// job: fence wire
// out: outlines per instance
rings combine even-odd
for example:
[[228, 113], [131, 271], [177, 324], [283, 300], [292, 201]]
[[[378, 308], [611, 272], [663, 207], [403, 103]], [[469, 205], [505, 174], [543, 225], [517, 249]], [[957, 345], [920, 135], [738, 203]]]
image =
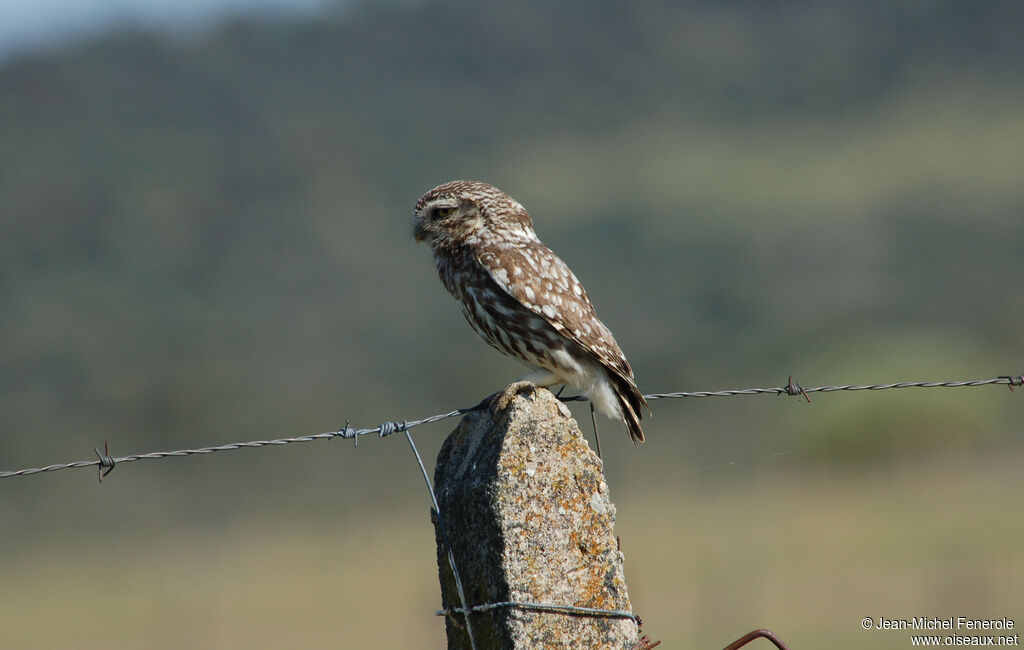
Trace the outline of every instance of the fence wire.
[[[452, 607], [435, 612], [440, 616], [460, 618], [466, 630], [471, 648], [476, 650], [477, 646], [471, 622], [471, 614], [501, 608], [507, 608], [563, 615], [599, 618], [623, 618], [632, 620], [639, 628], [642, 622], [634, 613], [621, 610], [584, 607], [576, 605], [510, 601], [494, 602], [469, 605], [433, 486], [409, 430], [415, 427], [466, 414], [489, 404], [488, 398], [473, 407], [455, 410], [412, 421], [385, 421], [375, 427], [355, 429], [348, 422], [338, 430], [313, 435], [233, 443], [215, 446], [112, 457], [105, 441], [103, 454], [95, 448], [96, 460], [56, 464], [43, 467], [0, 472], [0, 478], [31, 475], [79, 467], [97, 467], [99, 481], [120, 463], [204, 454], [337, 438], [352, 439], [357, 446], [360, 437], [375, 434], [382, 438], [397, 432], [404, 432], [426, 483], [433, 510], [456, 586], [459, 607]], [[786, 385], [778, 387], [715, 391], [655, 393], [643, 395], [649, 401], [661, 399], [776, 395], [801, 396], [810, 403], [809, 394], [843, 391], [878, 390], [905, 388], [956, 388], [1006, 384], [1011, 391], [1016, 387], [1024, 386], [1024, 375], [981, 380], [925, 382], [899, 382], [884, 384], [835, 385], [804, 388], [790, 376]], [[727, 648], [737, 648], [760, 636], [766, 636], [781, 649], [787, 647], [770, 632], [759, 629], [738, 640]], [[660, 643], [651, 644], [645, 636], [635, 647], [652, 648]], [[563, 401], [585, 401], [585, 396], [559, 398]]]
[[[473, 407], [458, 409], [416, 420], [386, 421], [374, 427], [356, 429], [347, 424], [338, 430], [303, 436], [265, 440], [256, 440], [190, 449], [151, 452], [117, 457], [110, 456], [106, 443], [104, 453], [94, 448], [97, 459], [54, 464], [41, 467], [0, 472], [0, 478], [26, 476], [75, 468], [98, 467], [100, 481], [118, 464], [140, 461], [208, 454], [218, 452], [335, 439], [352, 439], [357, 446], [360, 437], [375, 434], [382, 438], [397, 432], [406, 432], [412, 428], [459, 416], [481, 408], [486, 404], [485, 400]], [[804, 388], [791, 377], [785, 386], [711, 391], [652, 393], [643, 396], [649, 401], [661, 399], [725, 397], [761, 395], [776, 395], [801, 396], [810, 401], [809, 394], [848, 391], [872, 391], [907, 388], [955, 388], [1005, 385], [1012, 389], [1024, 386], [1024, 375], [1011, 376], [1005, 375], [991, 379], [955, 381], [931, 381], [833, 385]], [[582, 395], [560, 398], [563, 402], [587, 400]]]

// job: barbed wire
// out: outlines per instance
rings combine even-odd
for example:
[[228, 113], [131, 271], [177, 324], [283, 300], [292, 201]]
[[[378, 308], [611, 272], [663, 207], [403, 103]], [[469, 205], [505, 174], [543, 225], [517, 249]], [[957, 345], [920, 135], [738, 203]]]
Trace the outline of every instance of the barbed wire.
[[501, 608], [509, 608], [578, 615], [587, 615], [597, 617], [630, 619], [639, 626], [641, 620], [636, 614], [623, 610], [594, 608], [577, 606], [548, 604], [531, 602], [509, 601], [488, 603], [467, 608], [462, 607], [445, 609], [435, 611], [435, 616], [451, 616], [457, 614], [463, 616], [470, 613], [483, 612]]
[[[98, 467], [100, 481], [118, 464], [140, 461], [208, 454], [225, 451], [283, 445], [339, 438], [353, 440], [357, 447], [359, 437], [375, 434], [382, 438], [397, 432], [406, 432], [412, 428], [467, 414], [486, 406], [490, 397], [472, 407], [457, 409], [416, 420], [385, 421], [375, 427], [355, 429], [347, 422], [341, 429], [311, 435], [265, 440], [257, 440], [197, 448], [143, 453], [117, 457], [111, 456], [105, 442], [105, 454], [94, 448], [97, 459], [54, 464], [40, 467], [0, 472], [0, 478], [32, 475], [82, 467]], [[661, 399], [725, 397], [760, 395], [775, 395], [802, 396], [810, 403], [810, 394], [844, 391], [872, 391], [908, 388], [955, 388], [1006, 385], [1011, 391], [1016, 387], [1024, 386], [1024, 375], [1004, 375], [991, 379], [955, 381], [930, 381], [832, 385], [804, 388], [790, 376], [786, 385], [777, 387], [753, 388], [713, 391], [651, 393], [643, 396], [649, 401]], [[562, 402], [587, 401], [584, 396], [559, 397]]]
[[[437, 616], [461, 618], [473, 650], [477, 647], [470, 618], [470, 614], [505, 608], [549, 613], [559, 615], [629, 619], [640, 628], [641, 620], [635, 613], [623, 610], [522, 601], [491, 602], [468, 606], [466, 595], [432, 482], [409, 431], [415, 427], [466, 414], [484, 407], [490, 403], [490, 396], [471, 408], [458, 409], [416, 420], [385, 421], [375, 427], [358, 429], [351, 427], [348, 420], [341, 429], [313, 435], [242, 442], [192, 449], [144, 453], [115, 458], [110, 455], [109, 444], [105, 440], [103, 453], [94, 448], [97, 460], [55, 464], [42, 467], [0, 472], [0, 478], [31, 475], [80, 467], [97, 467], [99, 482], [120, 463], [194, 455], [339, 438], [352, 440], [357, 447], [360, 436], [376, 434], [381, 438], [404, 431], [427, 487], [438, 529], [455, 584], [459, 606], [436, 611]], [[810, 403], [810, 393], [908, 388], [955, 388], [1006, 384], [1010, 390], [1024, 385], [1024, 375], [981, 380], [925, 382], [897, 382], [885, 384], [857, 384], [824, 386], [804, 388], [790, 376], [785, 386], [717, 391], [655, 393], [644, 395], [647, 400], [686, 398], [726, 397], [770, 394], [775, 395], [802, 396]], [[767, 636], [779, 649], [787, 647], [769, 631], [757, 630], [729, 645], [726, 650], [740, 647], [760, 636]], [[658, 645], [645, 637], [634, 647], [652, 648]], [[584, 396], [558, 397], [564, 402], [586, 400]]]

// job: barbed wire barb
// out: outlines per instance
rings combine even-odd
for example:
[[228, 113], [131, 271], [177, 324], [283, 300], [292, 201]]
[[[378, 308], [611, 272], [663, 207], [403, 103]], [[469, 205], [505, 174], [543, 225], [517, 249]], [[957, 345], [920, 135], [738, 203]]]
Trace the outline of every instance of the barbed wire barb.
[[1024, 386], [1024, 375], [1015, 377], [1013, 376], [1000, 376], [999, 379], [1003, 379], [1008, 380], [1008, 387], [1011, 392], [1013, 392], [1015, 386], [1017, 387]]
[[793, 376], [789, 375], [787, 384], [784, 388], [785, 395], [793, 396], [802, 395], [808, 403], [812, 403], [806, 391], [797, 381], [794, 386]]
[[95, 447], [94, 450], [99, 460], [98, 473], [98, 482], [102, 484], [102, 479], [110, 473], [114, 468], [117, 462], [109, 455], [109, 441], [105, 440], [104, 443], [104, 452], [102, 455]]
[[[130, 462], [208, 454], [219, 452], [339, 438], [354, 440], [356, 445], [360, 436], [375, 434], [382, 438], [396, 432], [407, 432], [412, 428], [463, 415], [481, 408], [489, 402], [489, 397], [473, 407], [456, 409], [417, 420], [386, 421], [373, 428], [353, 429], [347, 420], [342, 429], [312, 435], [266, 440], [258, 440], [198, 448], [143, 453], [114, 458], [95, 449], [98, 460], [78, 461], [10, 471], [0, 471], [0, 478], [32, 475], [82, 467], [98, 467], [101, 479], [110, 473], [115, 465]], [[715, 391], [652, 393], [643, 396], [650, 401], [661, 399], [727, 397], [768, 394], [773, 395], [802, 395], [810, 402], [809, 393], [914, 388], [955, 388], [994, 385], [1007, 385], [1010, 390], [1024, 385], [1024, 374], [1018, 375], [1005, 375], [986, 380], [901, 382], [881, 384], [863, 384], [829, 385], [810, 388], [804, 388], [790, 379], [786, 386]], [[587, 401], [584, 396], [558, 397], [562, 402]]]

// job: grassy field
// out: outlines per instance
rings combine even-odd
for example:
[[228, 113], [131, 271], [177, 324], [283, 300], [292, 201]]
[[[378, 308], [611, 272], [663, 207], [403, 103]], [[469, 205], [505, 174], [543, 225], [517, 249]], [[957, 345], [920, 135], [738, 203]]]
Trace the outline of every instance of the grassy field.
[[[1010, 617], [1020, 622], [1024, 609], [1024, 520], [1020, 517], [1019, 497], [1024, 491], [1020, 449], [982, 456], [945, 456], [906, 461], [882, 469], [799, 471], [731, 466], [648, 476], [611, 485], [634, 609], [645, 619], [646, 631], [669, 648], [716, 649], [757, 626], [773, 629], [794, 648], [909, 648], [909, 633], [860, 629], [864, 616], [896, 618], [916, 616]], [[129, 535], [111, 539], [52, 539], [8, 557], [0, 570], [0, 646], [7, 648], [364, 648], [444, 648], [443, 624], [432, 612], [439, 606], [432, 531], [424, 509], [346, 522], [312, 521], [301, 530], [254, 522], [175, 533]]]

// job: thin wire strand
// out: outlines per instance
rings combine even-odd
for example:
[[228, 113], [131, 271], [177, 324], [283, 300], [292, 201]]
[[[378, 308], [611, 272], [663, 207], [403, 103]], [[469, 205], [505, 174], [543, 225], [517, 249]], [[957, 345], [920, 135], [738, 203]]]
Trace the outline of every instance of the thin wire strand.
[[[389, 421], [372, 428], [355, 429], [347, 425], [342, 429], [313, 435], [232, 443], [202, 448], [152, 452], [113, 458], [108, 456], [109, 460], [116, 464], [147, 460], [207, 454], [223, 451], [232, 451], [245, 448], [256, 448], [339, 438], [357, 440], [362, 436], [374, 434], [384, 437], [399, 431], [406, 431], [414, 427], [435, 422], [467, 413], [479, 407], [474, 407], [467, 409], [458, 409], [418, 420], [398, 422]], [[31, 475], [73, 468], [103, 465], [104, 459], [89, 461], [79, 461], [68, 463], [50, 465], [43, 467], [0, 472], [0, 478]]]
[[[0, 473], [0, 478], [29, 475], [78, 467], [98, 467], [100, 481], [120, 463], [209, 453], [339, 438], [352, 439], [357, 446], [360, 436], [374, 434], [382, 438], [399, 431], [405, 433], [427, 487], [456, 587], [461, 607], [441, 610], [435, 613], [440, 616], [462, 615], [472, 650], [477, 648], [470, 621], [470, 614], [501, 608], [512, 608], [586, 617], [629, 618], [639, 627], [640, 619], [629, 611], [531, 602], [505, 601], [467, 607], [466, 596], [432, 483], [411, 435], [409, 429], [471, 412], [487, 404], [486, 400], [473, 407], [455, 410], [414, 421], [386, 421], [374, 428], [354, 429], [347, 423], [339, 430], [314, 435], [244, 442], [202, 448], [140, 454], [116, 458], [110, 457], [108, 443], [104, 443], [104, 454], [94, 449], [98, 459], [94, 461], [81, 461]], [[790, 377], [786, 386], [780, 387], [718, 391], [655, 393], [643, 396], [648, 400], [680, 398], [719, 397], [766, 394], [802, 396], [810, 402], [808, 393], [906, 388], [965, 387], [1005, 384], [1011, 389], [1024, 385], [1024, 376], [1004, 376], [993, 379], [950, 382], [900, 382], [885, 384], [827, 386], [805, 389]], [[584, 397], [558, 398], [564, 401], [582, 401]], [[742, 645], [750, 640], [745, 637], [737, 642]], [[594, 425], [597, 436], [596, 419]]]
[[499, 608], [511, 608], [549, 612], [573, 615], [613, 618], [623, 618], [630, 619], [639, 626], [641, 621], [636, 614], [623, 610], [606, 609], [564, 605], [556, 605], [530, 602], [504, 601], [500, 602], [483, 604], [468, 608], [452, 608], [435, 611], [435, 615], [440, 616], [464, 615], [468, 613], [483, 612]]
[[[1024, 381], [1021, 377], [1002, 376], [997, 378], [984, 380], [922, 382], [900, 382], [881, 384], [854, 384], [825, 386], [801, 389], [803, 393], [809, 393], [845, 391], [876, 390], [907, 388], [935, 388], [942, 387], [949, 388], [972, 387], [1003, 384], [1011, 386], [1021, 386]], [[774, 387], [772, 388], [752, 388], [736, 390], [693, 392], [657, 393], [643, 396], [649, 400], [655, 399], [674, 398], [728, 397], [732, 396], [765, 394], [786, 395], [792, 394], [790, 387]]]
[[456, 566], [453, 552], [441, 514], [438, 501], [430, 478], [410, 433], [406, 429], [405, 434], [414, 454], [426, 484], [433, 506], [433, 510], [437, 519], [437, 525], [443, 541], [456, 586], [459, 599], [462, 606], [459, 610], [463, 615], [467, 633], [472, 650], [476, 650], [476, 644], [471, 625], [469, 614], [474, 610], [466, 608], [466, 598], [460, 575]]
[[[478, 409], [482, 406], [483, 402], [473, 407], [458, 409], [416, 420], [398, 422], [390, 420], [372, 428], [355, 429], [347, 425], [339, 430], [304, 436], [233, 443], [199, 448], [152, 452], [118, 457], [102, 456], [96, 460], [71, 462], [13, 471], [0, 471], [0, 478], [31, 475], [82, 467], [98, 467], [109, 471], [117, 464], [138, 461], [207, 454], [224, 451], [282, 445], [338, 438], [351, 439], [358, 442], [359, 437], [374, 434], [384, 437], [397, 432], [459, 416]], [[1011, 389], [1024, 386], [1024, 376], [1018, 375], [981, 380], [914, 382], [899, 382], [880, 384], [860, 384], [832, 385], [809, 388], [800, 388], [791, 383], [787, 386], [715, 391], [654, 393], [643, 396], [648, 400], [686, 398], [729, 397], [767, 394], [772, 395], [786, 395], [837, 392], [842, 391], [880, 390], [910, 388], [952, 388], [1006, 385]], [[587, 400], [582, 396], [558, 398], [565, 402]]]

